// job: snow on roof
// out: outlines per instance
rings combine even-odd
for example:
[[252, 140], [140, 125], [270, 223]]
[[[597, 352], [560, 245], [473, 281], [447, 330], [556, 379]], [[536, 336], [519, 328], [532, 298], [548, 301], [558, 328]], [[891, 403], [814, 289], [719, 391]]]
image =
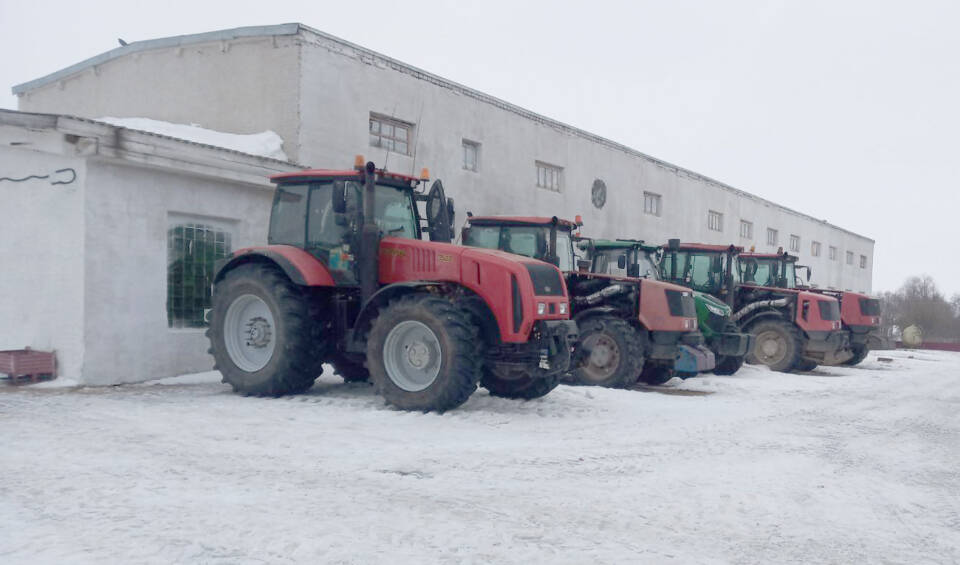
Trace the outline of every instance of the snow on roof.
[[101, 117], [94, 120], [120, 127], [147, 132], [207, 145], [233, 150], [252, 155], [284, 161], [290, 161], [282, 148], [283, 140], [276, 132], [268, 131], [252, 134], [234, 134], [203, 128], [196, 124], [178, 124], [146, 118], [131, 118]]

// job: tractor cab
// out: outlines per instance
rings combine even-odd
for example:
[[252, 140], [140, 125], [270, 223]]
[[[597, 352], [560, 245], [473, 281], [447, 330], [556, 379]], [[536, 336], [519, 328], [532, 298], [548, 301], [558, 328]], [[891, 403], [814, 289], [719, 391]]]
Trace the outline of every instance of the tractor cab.
[[660, 247], [648, 245], [641, 240], [620, 239], [614, 240], [597, 240], [584, 240], [579, 244], [580, 248], [589, 252], [590, 272], [622, 276], [660, 280], [657, 265], [659, 261]]
[[682, 244], [677, 240], [670, 240], [662, 255], [659, 271], [662, 279], [689, 287], [695, 290], [718, 297], [732, 307], [734, 303], [734, 293], [740, 281], [738, 256], [744, 250], [740, 247], [729, 245], [715, 245], [695, 243]]
[[789, 254], [781, 250], [776, 253], [767, 254], [750, 252], [740, 254], [739, 266], [741, 280], [746, 284], [753, 284], [760, 286], [795, 289], [800, 288], [805, 288], [809, 285], [802, 283], [798, 273], [802, 269], [806, 269], [806, 281], [809, 282], [810, 271], [808, 266], [797, 265], [798, 257]]
[[501, 250], [510, 253], [538, 259], [554, 264], [563, 272], [575, 270], [574, 231], [583, 224], [579, 219], [572, 222], [554, 217], [512, 217], [472, 216], [468, 211], [469, 225], [462, 230], [462, 243], [467, 246]]

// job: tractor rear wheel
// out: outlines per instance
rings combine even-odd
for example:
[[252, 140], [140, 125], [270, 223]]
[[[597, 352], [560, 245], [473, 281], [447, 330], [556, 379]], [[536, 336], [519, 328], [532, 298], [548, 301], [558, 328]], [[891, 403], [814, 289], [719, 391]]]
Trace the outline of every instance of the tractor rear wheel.
[[775, 319], [773, 320], [762, 320], [752, 325], [750, 331], [754, 336], [754, 345], [749, 357], [757, 363], [769, 366], [773, 371], [788, 372], [794, 369], [800, 361], [803, 348], [802, 339], [794, 325], [784, 320]]
[[412, 294], [393, 301], [381, 311], [373, 323], [367, 339], [367, 366], [372, 381], [387, 403], [403, 410], [434, 411], [441, 412], [462, 405], [476, 389], [481, 376], [482, 354], [482, 341], [469, 313], [447, 299], [427, 294]]
[[849, 366], [853, 366], [858, 364], [862, 362], [866, 357], [869, 352], [869, 347], [865, 346], [853, 346], [853, 357], [843, 362], [842, 365]]
[[557, 387], [559, 383], [559, 374], [546, 375], [539, 369], [522, 370], [514, 369], [506, 369], [494, 363], [484, 367], [483, 374], [480, 383], [493, 396], [514, 399], [530, 400], [544, 396]]
[[225, 382], [231, 385], [236, 392], [258, 396], [278, 396], [303, 392], [311, 387], [323, 369], [315, 356], [324, 349], [315, 336], [309, 314], [309, 300], [296, 285], [275, 269], [266, 265], [246, 264], [228, 273], [214, 288], [210, 325], [206, 333], [211, 343], [210, 350]]
[[580, 335], [576, 348], [588, 352], [583, 359], [583, 364], [572, 372], [578, 384], [617, 388], [627, 388], [636, 383], [643, 368], [645, 353], [643, 340], [638, 330], [622, 319], [610, 316], [596, 316], [580, 324]]

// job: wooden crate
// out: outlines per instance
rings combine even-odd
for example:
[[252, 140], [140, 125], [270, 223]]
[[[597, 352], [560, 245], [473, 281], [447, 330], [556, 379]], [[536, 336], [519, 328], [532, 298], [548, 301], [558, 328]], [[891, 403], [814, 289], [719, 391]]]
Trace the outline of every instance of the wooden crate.
[[55, 352], [36, 351], [29, 348], [14, 350], [0, 351], [0, 373], [6, 374], [9, 378], [15, 380], [29, 377], [33, 382], [42, 377], [51, 378], [56, 378], [56, 359]]

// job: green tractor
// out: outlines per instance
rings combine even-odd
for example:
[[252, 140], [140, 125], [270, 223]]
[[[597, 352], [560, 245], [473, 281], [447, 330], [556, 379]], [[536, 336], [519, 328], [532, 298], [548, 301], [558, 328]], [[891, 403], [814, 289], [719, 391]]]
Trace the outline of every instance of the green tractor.
[[[751, 335], [741, 332], [736, 324], [731, 321], [732, 308], [720, 300], [706, 293], [693, 290], [699, 328], [705, 339], [706, 346], [715, 357], [715, 366], [713, 373], [720, 375], [733, 375], [742, 365], [752, 343]], [[581, 240], [577, 246], [588, 254], [591, 272], [620, 276], [641, 277], [662, 280], [659, 268], [662, 251], [661, 246], [649, 245], [641, 240], [620, 239], [614, 240]], [[680, 377], [696, 375], [695, 362], [690, 357], [702, 354], [698, 348], [687, 347], [683, 350], [675, 368]]]

